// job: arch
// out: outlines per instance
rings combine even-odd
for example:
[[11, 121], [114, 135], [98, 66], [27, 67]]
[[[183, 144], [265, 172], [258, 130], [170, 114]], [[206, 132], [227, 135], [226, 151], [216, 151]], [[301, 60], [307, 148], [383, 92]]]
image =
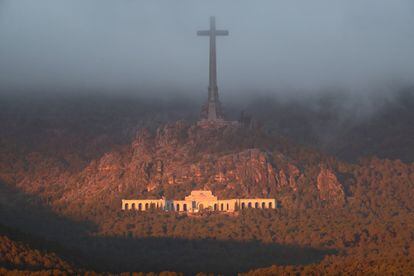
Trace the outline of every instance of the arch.
[[142, 211], [142, 203], [139, 203], [138, 206], [138, 210], [141, 211]]
[[228, 208], [225, 210], [229, 210], [229, 205], [228, 202], [226, 207]]
[[125, 203], [124, 208], [126, 210], [130, 209], [129, 208], [129, 204], [127, 203]]
[[224, 205], [225, 204], [221, 203], [221, 211], [224, 211]]
[[183, 211], [187, 211], [187, 204], [184, 203], [183, 206]]
[[218, 208], [217, 204], [214, 204], [213, 209], [214, 207], [214, 211], [217, 211], [217, 206]]
[[259, 203], [257, 202], [256, 201], [254, 209], [255, 208], [259, 208]]
[[272, 202], [268, 202], [270, 203], [268, 205], [271, 210], [272, 208]]
[[154, 202], [151, 202], [150, 204], [150, 208], [153, 209], [155, 209], [156, 205]]
[[149, 208], [147, 207], [149, 207], [148, 203], [145, 203], [145, 209], [143, 210], [148, 210]]
[[176, 204], [176, 211], [179, 212], [180, 210], [180, 205], [178, 204]]
[[157, 210], [159, 207], [159, 203], [157, 201], [156, 206]]
[[245, 203], [243, 201], [241, 204], [241, 209], [245, 209]]
[[262, 202], [262, 209], [265, 209], [266, 208], [265, 204], [266, 206], [265, 202]]
[[131, 205], [131, 209], [134, 210], [136, 209], [136, 207], [135, 203], [132, 203]]
[[252, 208], [252, 203], [250, 202], [248, 202], [248, 208]]

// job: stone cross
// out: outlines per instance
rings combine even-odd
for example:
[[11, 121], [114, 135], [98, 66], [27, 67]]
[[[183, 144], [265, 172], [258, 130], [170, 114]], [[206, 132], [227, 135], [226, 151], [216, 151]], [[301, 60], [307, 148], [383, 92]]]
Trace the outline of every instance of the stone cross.
[[203, 116], [209, 121], [214, 121], [222, 119], [222, 113], [218, 95], [217, 79], [216, 56], [216, 36], [226, 36], [230, 33], [226, 30], [217, 30], [215, 23], [215, 17], [211, 15], [210, 20], [210, 29], [206, 30], [198, 31], [197, 34], [199, 36], [209, 36], [210, 42], [209, 72], [208, 102], [205, 107], [206, 114]]

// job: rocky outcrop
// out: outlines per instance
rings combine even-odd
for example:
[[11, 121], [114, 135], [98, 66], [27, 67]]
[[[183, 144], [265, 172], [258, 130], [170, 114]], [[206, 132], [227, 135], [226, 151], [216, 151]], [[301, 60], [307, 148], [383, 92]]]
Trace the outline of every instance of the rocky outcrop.
[[335, 205], [343, 205], [345, 201], [345, 196], [343, 187], [332, 170], [322, 167], [321, 168], [317, 178], [317, 187], [319, 192], [319, 196], [321, 200], [328, 202]]
[[140, 131], [130, 146], [105, 154], [98, 160], [94, 161], [71, 181], [75, 182], [65, 195], [65, 202], [73, 203], [80, 200], [79, 194], [83, 200], [128, 197], [158, 197], [162, 194], [181, 198], [192, 189], [210, 189], [221, 198], [238, 197], [276, 197], [287, 207], [297, 206], [292, 202], [298, 201], [309, 192], [319, 194], [320, 199], [328, 204], [336, 204], [344, 201], [343, 189], [332, 170], [321, 170], [318, 176], [305, 171], [319, 170], [318, 165], [313, 165], [314, 169], [303, 166], [303, 160], [297, 160], [288, 155], [291, 149], [282, 152], [271, 144], [266, 148], [252, 140], [252, 135], [258, 136], [239, 127], [201, 128], [180, 121], [162, 126], [154, 132], [144, 129]]
[[[330, 205], [342, 204], [345, 198], [342, 186], [333, 169], [321, 169], [320, 155], [279, 140], [258, 130], [232, 125], [213, 128], [203, 128], [179, 121], [164, 125], [153, 131], [144, 128], [138, 131], [136, 136], [130, 144], [110, 150], [99, 158], [92, 161], [79, 172], [72, 173], [65, 169], [65, 164], [56, 160], [39, 157], [35, 154], [27, 157], [36, 162], [17, 184], [27, 191], [49, 197], [53, 194], [52, 203], [71, 212], [71, 207], [92, 208], [104, 208], [103, 201], [115, 205], [111, 208], [117, 208], [120, 198], [149, 197], [159, 197], [163, 195], [179, 198], [184, 197], [191, 189], [211, 189], [219, 198], [244, 197], [273, 197], [279, 199], [284, 207], [289, 208], [304, 206], [301, 201], [314, 199], [313, 193], [319, 195], [320, 201]], [[29, 186], [29, 181], [37, 184]], [[50, 173], [45, 172], [47, 166]]]

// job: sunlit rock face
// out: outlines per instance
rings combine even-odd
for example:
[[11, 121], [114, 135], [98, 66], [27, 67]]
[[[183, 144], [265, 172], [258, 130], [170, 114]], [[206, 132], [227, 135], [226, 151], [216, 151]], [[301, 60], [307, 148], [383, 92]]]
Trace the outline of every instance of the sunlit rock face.
[[[321, 201], [334, 205], [344, 201], [343, 187], [336, 177], [334, 171], [320, 171], [320, 156], [304, 149], [290, 144], [278, 137], [270, 137], [260, 129], [248, 129], [235, 125], [210, 128], [205, 128], [179, 121], [162, 126], [152, 132], [146, 129], [139, 130], [136, 137], [130, 144], [105, 154], [100, 158], [90, 163], [83, 171], [70, 177], [62, 204], [72, 204], [79, 201], [95, 202], [106, 198], [116, 205], [116, 199], [133, 197], [148, 198], [157, 198], [164, 196], [182, 198], [192, 189], [210, 189], [220, 198], [243, 197], [269, 197], [276, 198], [284, 208], [292, 208], [305, 205], [300, 203], [302, 199], [308, 198], [313, 194], [318, 195]], [[313, 160], [311, 165], [306, 159]]]
[[53, 206], [69, 213], [73, 210], [84, 210], [110, 208], [119, 209], [119, 203], [121, 198], [158, 198], [165, 196], [172, 198], [182, 198], [190, 191], [196, 189], [209, 189], [220, 198], [234, 198], [249, 197], [275, 198], [283, 208], [305, 208], [323, 202], [328, 205], [342, 204], [345, 200], [344, 187], [338, 179], [336, 170], [327, 164], [329, 159], [315, 151], [292, 144], [283, 138], [268, 134], [260, 128], [254, 128], [233, 124], [210, 127], [205, 127], [180, 121], [160, 126], [157, 130], [140, 129], [130, 143], [115, 147], [86, 164], [81, 170], [73, 170], [59, 160], [33, 154], [28, 156], [30, 163], [21, 165], [22, 169], [17, 169], [14, 177], [4, 174], [4, 178], [13, 179], [22, 190], [42, 196]]
[[345, 201], [345, 197], [343, 187], [332, 170], [324, 168], [321, 168], [317, 178], [317, 187], [319, 192], [319, 196], [321, 200], [330, 202], [335, 205], [342, 205]]

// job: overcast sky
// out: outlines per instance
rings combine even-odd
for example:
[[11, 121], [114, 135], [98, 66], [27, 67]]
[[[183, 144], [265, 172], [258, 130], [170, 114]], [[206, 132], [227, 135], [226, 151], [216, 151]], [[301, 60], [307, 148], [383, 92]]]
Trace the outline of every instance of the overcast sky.
[[218, 28], [229, 30], [231, 36], [218, 38], [218, 78], [220, 91], [230, 94], [255, 91], [314, 90], [332, 86], [355, 90], [391, 82], [411, 83], [414, 79], [414, 0], [408, 0], [291, 0], [281, 1], [171, 0], [160, 1], [154, 0], [65, 0], [0, 0], [0, 91], [19, 90], [31, 91], [50, 90], [77, 91], [81, 90], [134, 91], [141, 93], [151, 90], [163, 92], [176, 91], [198, 94], [205, 92], [208, 84], [208, 37], [196, 37], [196, 30], [208, 28], [208, 17], [215, 14]]

